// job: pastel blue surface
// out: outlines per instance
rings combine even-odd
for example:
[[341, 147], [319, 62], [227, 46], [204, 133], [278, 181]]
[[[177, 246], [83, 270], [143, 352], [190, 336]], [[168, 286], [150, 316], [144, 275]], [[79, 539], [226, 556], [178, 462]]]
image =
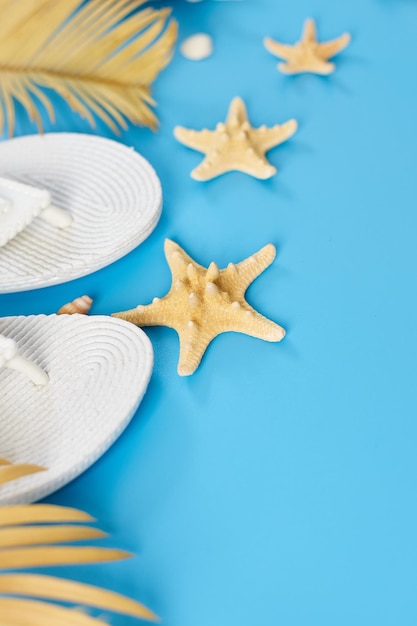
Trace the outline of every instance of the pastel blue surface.
[[[211, 344], [196, 375], [185, 379], [177, 376], [178, 339], [173, 331], [161, 327], [147, 330], [155, 351], [155, 369], [149, 390], [131, 425], [110, 451], [80, 478], [53, 496], [48, 501], [83, 508], [95, 515], [112, 534], [111, 544], [137, 552], [139, 558], [119, 564], [72, 569], [67, 573], [135, 596], [158, 613], [166, 626], [249, 626], [260, 624], [295, 626], [415, 626], [417, 622], [416, 388], [417, 318], [416, 277], [417, 263], [417, 56], [415, 52], [417, 4], [411, 0], [291, 1], [174, 2], [182, 38], [200, 30], [214, 36], [215, 55], [202, 63], [187, 62], [179, 53], [154, 85], [161, 125], [159, 134], [133, 127], [120, 138], [143, 153], [158, 171], [164, 190], [164, 215], [152, 236], [134, 252], [101, 272], [62, 286], [0, 298], [1, 315], [55, 312], [63, 303], [86, 292], [95, 298], [94, 313], [105, 314], [145, 303], [169, 290], [170, 276], [163, 253], [164, 237], [176, 239], [200, 264], [238, 262], [271, 241], [278, 247], [277, 261], [249, 288], [248, 299], [257, 310], [286, 327], [288, 334], [282, 344], [271, 344], [238, 334], [222, 335]], [[280, 172], [267, 183], [234, 172], [204, 185], [190, 179], [189, 173], [202, 157], [173, 140], [173, 126], [212, 127], [225, 117], [230, 100], [238, 94], [245, 99], [253, 125], [280, 123], [295, 116], [300, 129], [293, 139], [268, 154]], [[327, 39], [351, 31], [353, 44], [337, 58], [337, 72], [327, 79], [314, 76], [285, 77], [276, 71], [276, 61], [261, 44], [265, 35], [294, 43], [308, 15], [317, 19], [320, 37]], [[61, 104], [55, 129], [91, 132], [86, 124]], [[34, 131], [21, 114], [17, 134]], [[134, 624], [128, 619], [114, 617], [112, 624]], [[97, 132], [111, 136], [101, 124]]]

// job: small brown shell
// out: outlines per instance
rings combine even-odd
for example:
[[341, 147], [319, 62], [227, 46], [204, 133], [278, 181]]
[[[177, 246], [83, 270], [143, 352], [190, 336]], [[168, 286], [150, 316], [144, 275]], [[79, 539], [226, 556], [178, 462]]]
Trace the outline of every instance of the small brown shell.
[[93, 301], [89, 296], [85, 295], [75, 299], [71, 302], [66, 304], [58, 310], [58, 315], [67, 314], [82, 314], [87, 315], [91, 308]]

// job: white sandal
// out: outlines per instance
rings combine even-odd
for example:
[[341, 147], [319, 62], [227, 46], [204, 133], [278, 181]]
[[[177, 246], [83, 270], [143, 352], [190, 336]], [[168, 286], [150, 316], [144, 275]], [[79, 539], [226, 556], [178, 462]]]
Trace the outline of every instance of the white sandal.
[[162, 198], [160, 182], [154, 170], [146, 160], [132, 149], [114, 141], [100, 137], [71, 133], [55, 133], [42, 136], [25, 136], [0, 143], [0, 294], [38, 288], [68, 281], [86, 275], [104, 267], [125, 255], [147, 238], [158, 222], [161, 210]]
[[104, 316], [88, 316], [76, 315], [14, 317], [0, 318], [0, 455], [15, 463], [27, 461], [48, 468], [47, 471], [25, 477], [0, 488], [0, 505], [34, 501], [46, 496], [76, 477], [102, 455], [122, 432], [134, 414], [145, 392], [152, 371], [153, 355], [151, 344], [145, 333], [133, 325], [118, 319]]

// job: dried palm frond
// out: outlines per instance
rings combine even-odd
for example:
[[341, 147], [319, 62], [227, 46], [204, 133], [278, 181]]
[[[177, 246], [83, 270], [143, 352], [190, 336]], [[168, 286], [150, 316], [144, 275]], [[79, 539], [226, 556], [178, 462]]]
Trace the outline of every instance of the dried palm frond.
[[[60, 545], [68, 542], [94, 539], [106, 536], [102, 531], [84, 524], [95, 520], [85, 513], [75, 509], [42, 504], [4, 506], [0, 508], [0, 625], [5, 626], [107, 626], [106, 622], [82, 612], [53, 603], [62, 602], [102, 609], [143, 619], [155, 620], [156, 616], [144, 606], [120, 594], [89, 585], [46, 575], [3, 572], [2, 571], [33, 567], [88, 563], [117, 560], [131, 556], [125, 552], [108, 548]], [[44, 470], [34, 465], [14, 465], [0, 458], [0, 485], [25, 475]]]
[[155, 10], [148, 7], [135, 12], [147, 0], [92, 0], [84, 4], [84, 0], [25, 0], [19, 3], [12, 0], [0, 0], [0, 131], [7, 120], [10, 136], [14, 131], [16, 101], [20, 102], [32, 120], [42, 129], [39, 105], [43, 104], [52, 122], [55, 122], [53, 105], [44, 88], [52, 89], [65, 99], [72, 109], [87, 119], [94, 126], [94, 115], [101, 119], [115, 132], [127, 126], [126, 121], [156, 128], [157, 121], [151, 107], [154, 103], [150, 95], [150, 85], [171, 58], [177, 31], [176, 23], [169, 19], [170, 9]]

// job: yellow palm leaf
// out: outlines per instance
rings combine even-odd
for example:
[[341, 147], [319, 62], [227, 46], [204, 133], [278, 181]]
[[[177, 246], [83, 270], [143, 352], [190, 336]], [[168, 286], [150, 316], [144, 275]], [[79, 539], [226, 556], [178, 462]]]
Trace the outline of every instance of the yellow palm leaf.
[[[120, 594], [89, 585], [55, 577], [33, 574], [2, 572], [8, 570], [26, 567], [88, 563], [124, 559], [131, 555], [122, 551], [101, 547], [57, 545], [71, 541], [91, 540], [105, 536], [102, 531], [84, 524], [93, 521], [89, 515], [75, 509], [49, 505], [6, 505], [0, 508], [0, 624], [7, 626], [107, 626], [106, 622], [70, 608], [58, 605], [54, 601], [88, 606], [149, 620], [157, 620], [156, 616], [143, 605]], [[43, 469], [35, 465], [15, 465], [0, 457], [0, 485]]]
[[154, 104], [150, 94], [150, 85], [171, 58], [177, 32], [177, 23], [169, 19], [170, 9], [155, 10], [148, 8], [135, 12], [147, 0], [91, 0], [85, 4], [83, 0], [27, 0], [17, 3], [12, 0], [0, 0], [0, 131], [7, 120], [10, 135], [14, 133], [15, 117], [15, 103], [19, 102], [42, 130], [40, 103], [45, 107], [51, 120], [54, 121], [54, 111], [52, 103], [44, 89], [52, 89], [66, 100], [72, 109], [87, 119], [94, 126], [94, 116], [100, 118], [115, 132], [127, 126], [127, 121], [156, 128], [157, 120], [150, 106]]
[[8, 464], [0, 465], [0, 486], [5, 483], [16, 479], [20, 477], [42, 471], [42, 469], [35, 465], [24, 464], [16, 465]]

